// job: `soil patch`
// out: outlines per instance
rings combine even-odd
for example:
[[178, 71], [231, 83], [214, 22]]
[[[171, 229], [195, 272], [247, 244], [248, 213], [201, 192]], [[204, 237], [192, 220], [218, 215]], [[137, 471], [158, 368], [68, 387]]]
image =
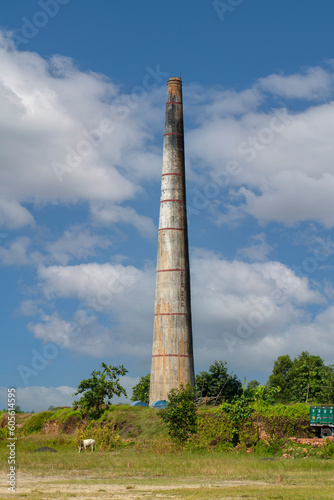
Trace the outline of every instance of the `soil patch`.
[[[177, 484], [165, 484], [157, 485], [144, 483], [148, 478], [140, 478], [143, 480], [138, 485], [138, 477], [133, 477], [135, 483], [131, 484], [131, 478], [127, 478], [128, 484], [117, 484], [117, 480], [101, 478], [94, 476], [76, 477], [75, 472], [72, 476], [66, 475], [50, 475], [37, 477], [26, 473], [19, 473], [17, 479], [16, 496], [20, 498], [20, 495], [31, 498], [35, 498], [54, 499], [77, 497], [81, 500], [86, 500], [94, 498], [101, 500], [117, 499], [138, 500], [150, 498], [154, 495], [158, 498], [172, 498], [175, 500], [175, 496], [171, 491], [177, 489], [190, 489], [213, 488], [216, 492], [220, 488], [238, 486], [245, 486], [252, 485], [265, 486], [269, 484], [261, 481], [211, 481], [209, 482], [201, 481], [194, 483], [183, 483], [182, 480]], [[12, 498], [12, 494], [5, 487], [0, 486], [0, 498]], [[4, 485], [5, 481], [0, 481]]]

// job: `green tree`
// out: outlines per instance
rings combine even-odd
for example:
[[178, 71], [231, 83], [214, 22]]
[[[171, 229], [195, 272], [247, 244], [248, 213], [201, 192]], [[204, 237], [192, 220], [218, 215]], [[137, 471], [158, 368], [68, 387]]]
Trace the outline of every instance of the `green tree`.
[[246, 398], [252, 398], [254, 397], [256, 388], [260, 386], [260, 383], [256, 380], [252, 380], [248, 383], [245, 383], [244, 392], [245, 399]]
[[242, 385], [240, 381], [236, 376], [237, 375], [228, 374], [226, 362], [216, 360], [210, 367], [208, 372], [200, 372], [196, 376], [196, 380], [195, 385], [200, 397], [209, 399], [207, 401], [217, 404], [221, 404], [222, 401], [229, 402], [235, 397], [241, 396], [242, 392]]
[[161, 411], [160, 415], [163, 421], [167, 426], [170, 437], [176, 441], [182, 443], [188, 440], [189, 436], [197, 432], [197, 409], [195, 401], [197, 394], [197, 390], [188, 383], [184, 386], [182, 383], [180, 387], [171, 390], [168, 395], [168, 404], [167, 408]]
[[305, 350], [292, 361], [288, 355], [280, 356], [274, 364], [273, 373], [269, 376], [268, 385], [269, 388], [280, 387], [281, 391], [275, 394], [275, 400], [279, 402], [287, 402], [292, 401], [307, 402], [311, 401], [320, 403], [331, 402], [330, 400], [334, 395], [334, 389], [329, 388], [334, 384], [334, 376], [333, 367], [325, 365], [323, 360], [319, 356], [311, 355]]
[[110, 400], [114, 395], [119, 396], [123, 395], [127, 396], [126, 390], [119, 384], [119, 376], [123, 376], [128, 372], [123, 365], [116, 367], [102, 363], [101, 367], [104, 371], [93, 371], [90, 378], [82, 381], [78, 384], [77, 392], [72, 395], [75, 396], [82, 393], [84, 394], [78, 401], [74, 401], [74, 409], [81, 408], [82, 412], [93, 418], [99, 418], [102, 412], [104, 405], [110, 404]]
[[291, 372], [293, 365], [293, 363], [288, 354], [279, 356], [274, 363], [273, 372], [269, 377], [268, 384], [269, 388], [274, 387], [280, 387], [280, 392], [276, 396], [276, 401], [283, 402], [287, 402], [291, 400]]
[[307, 401], [311, 399], [317, 399], [320, 393], [321, 385], [323, 381], [323, 375], [324, 363], [322, 359], [318, 356], [311, 355], [305, 351], [300, 354], [294, 361], [293, 366], [291, 371], [293, 400], [298, 401]]
[[319, 392], [317, 398], [317, 402], [321, 402], [323, 404], [333, 404], [334, 400], [334, 365], [328, 365], [323, 367], [322, 376], [322, 383], [318, 388]]
[[150, 374], [147, 375], [142, 377], [141, 377], [138, 383], [132, 388], [133, 392], [131, 399], [131, 401], [141, 401], [146, 403], [149, 404], [150, 382]]

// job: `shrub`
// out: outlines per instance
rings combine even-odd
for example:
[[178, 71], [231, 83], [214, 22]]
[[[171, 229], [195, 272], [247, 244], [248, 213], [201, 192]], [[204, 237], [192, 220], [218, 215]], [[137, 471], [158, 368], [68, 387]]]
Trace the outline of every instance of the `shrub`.
[[[254, 447], [254, 453], [258, 455], [270, 455], [270, 456], [278, 454], [280, 455], [286, 451], [285, 445], [286, 447], [286, 439], [270, 439], [267, 441], [259, 440]], [[290, 446], [289, 450], [293, 445], [289, 442], [287, 446]]]
[[253, 421], [246, 421], [248, 422], [244, 422], [239, 433], [239, 438], [240, 444], [245, 446], [248, 448], [253, 447], [258, 441], [258, 433]]
[[270, 406], [262, 407], [258, 414], [258, 419], [263, 429], [270, 438], [297, 437], [305, 437], [313, 435], [313, 431], [309, 424], [309, 406], [302, 403], [287, 406], [283, 404], [279, 404]]
[[249, 400], [243, 396], [234, 399], [233, 404], [223, 403], [217, 412], [224, 412], [227, 416], [232, 425], [232, 429], [231, 434], [232, 434], [231, 441], [233, 444], [237, 444], [240, 439], [240, 434], [242, 427], [244, 423], [250, 421], [252, 414], [254, 410], [250, 405]]
[[78, 447], [82, 439], [94, 439], [95, 443], [96, 449], [100, 451], [110, 451], [115, 448], [124, 447], [128, 445], [127, 441], [122, 440], [119, 434], [115, 430], [114, 426], [108, 425], [104, 423], [93, 422], [85, 426], [83, 426], [77, 430], [77, 436], [76, 443]]
[[222, 412], [219, 413], [207, 411], [199, 416], [197, 422], [197, 433], [190, 436], [188, 447], [193, 451], [208, 451], [216, 449], [225, 450], [227, 445], [231, 445], [233, 434], [233, 424], [227, 417], [226, 413]]
[[168, 395], [168, 405], [167, 409], [161, 411], [160, 415], [164, 423], [167, 425], [168, 433], [173, 440], [182, 443], [188, 440], [190, 434], [196, 433], [197, 427], [197, 422], [196, 405], [194, 401], [197, 395], [196, 389], [192, 387], [188, 383], [185, 387], [182, 383], [179, 389], [176, 388], [171, 390]]
[[328, 439], [326, 439], [325, 444], [322, 445], [319, 449], [317, 455], [322, 458], [334, 458], [334, 443], [332, 442]]

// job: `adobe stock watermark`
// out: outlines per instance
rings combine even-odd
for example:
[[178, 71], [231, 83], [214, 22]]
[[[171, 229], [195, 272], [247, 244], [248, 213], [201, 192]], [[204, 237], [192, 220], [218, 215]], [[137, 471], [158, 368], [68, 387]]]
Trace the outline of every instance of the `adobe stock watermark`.
[[52, 164], [52, 168], [58, 181], [62, 184], [64, 174], [71, 173], [81, 165], [83, 161], [92, 155], [94, 151], [103, 144], [105, 136], [111, 134], [116, 128], [117, 124], [125, 119], [129, 116], [131, 109], [135, 109], [139, 103], [144, 100], [147, 93], [158, 87], [170, 73], [160, 71], [160, 65], [157, 64], [155, 70], [149, 66], [145, 66], [146, 73], [142, 81], [142, 85], [134, 87], [129, 95], [124, 97], [116, 102], [115, 111], [117, 118], [115, 122], [107, 118], [102, 119], [97, 127], [91, 130], [82, 130], [82, 139], [74, 146], [68, 145], [65, 147], [66, 155], [63, 163], [55, 161]]
[[7, 425], [7, 430], [8, 434], [7, 438], [8, 442], [7, 446], [8, 450], [8, 459], [9, 471], [7, 475], [8, 490], [12, 492], [16, 492], [16, 442], [17, 438], [15, 433], [16, 429], [16, 387], [11, 387], [7, 389], [7, 412], [8, 416]]
[[17, 48], [23, 44], [27, 44], [31, 40], [36, 37], [40, 30], [48, 24], [50, 20], [57, 16], [60, 10], [61, 6], [66, 5], [71, 1], [69, 0], [38, 0], [37, 3], [41, 10], [37, 10], [29, 20], [26, 16], [21, 18], [22, 24], [20, 30], [12, 35], [12, 38]]
[[[276, 306], [282, 306], [287, 300], [287, 287], [284, 288], [284, 284], [289, 285], [289, 279], [284, 280], [284, 276], [282, 276], [282, 287], [277, 287], [273, 289], [269, 297], [260, 301], [254, 303], [254, 309], [245, 317], [238, 316], [236, 329], [234, 334], [224, 331], [223, 338], [230, 354], [234, 353], [236, 347], [241, 345], [244, 341], [252, 336], [256, 329], [260, 328], [266, 320], [270, 318], [275, 311]], [[326, 240], [319, 238], [317, 240], [318, 245], [313, 252], [313, 257], [305, 257], [300, 266], [293, 265], [292, 269], [299, 278], [304, 278], [317, 270], [320, 262], [321, 264], [334, 254], [334, 243], [329, 235]]]
[[218, 16], [221, 21], [224, 21], [226, 17], [226, 14], [230, 14], [234, 11], [236, 7], [240, 6], [244, 1], [245, 0], [224, 0], [226, 1], [218, 0], [214, 0], [212, 4]]
[[61, 351], [70, 346], [70, 341], [84, 333], [86, 337], [94, 333], [90, 331], [89, 326], [96, 318], [96, 312], [100, 312], [112, 303], [115, 294], [119, 294], [130, 285], [139, 278], [130, 271], [126, 275], [114, 270], [111, 279], [107, 285], [99, 290], [96, 296], [87, 300], [87, 307], [77, 309], [82, 314], [78, 314], [79, 318], [66, 326], [66, 330], [61, 333], [55, 341], [45, 343], [40, 350], [35, 349], [31, 349], [31, 359], [29, 365], [20, 364], [16, 367], [22, 381], [25, 386], [29, 385], [31, 377], [36, 377], [46, 369], [51, 361], [55, 360]]

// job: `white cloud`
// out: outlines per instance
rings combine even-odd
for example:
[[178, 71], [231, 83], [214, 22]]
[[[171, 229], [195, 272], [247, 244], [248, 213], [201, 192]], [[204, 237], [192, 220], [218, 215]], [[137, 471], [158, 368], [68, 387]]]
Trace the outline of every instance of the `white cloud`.
[[152, 219], [146, 216], [140, 215], [131, 207], [123, 207], [111, 204], [92, 204], [91, 210], [94, 223], [95, 222], [104, 225], [114, 224], [119, 222], [132, 225], [143, 237], [152, 238], [156, 233], [156, 228]]
[[264, 372], [271, 373], [273, 362], [279, 356], [285, 354], [289, 354], [292, 359], [303, 351], [307, 351], [314, 355], [318, 355], [323, 359], [326, 364], [333, 364], [334, 350], [334, 342], [332, 333], [334, 324], [334, 310], [333, 306], [329, 306], [326, 310], [318, 314], [313, 320], [307, 321], [302, 324], [297, 323], [293, 324], [278, 336], [266, 335], [261, 345], [249, 343], [241, 347], [245, 353], [247, 348], [249, 359], [255, 360], [259, 354], [263, 358]]
[[[334, 132], [334, 102], [328, 102], [296, 112], [290, 112], [284, 108], [265, 112], [259, 110], [247, 111], [241, 116], [219, 115], [214, 113], [187, 134], [187, 152], [195, 173], [201, 172], [201, 176], [194, 176], [192, 180], [203, 183], [198, 189], [203, 193], [207, 205], [215, 216], [218, 224], [239, 221], [247, 215], [253, 216], [261, 222], [275, 221], [288, 225], [292, 225], [302, 221], [316, 221], [329, 228], [334, 226], [334, 204], [332, 194], [334, 183], [332, 160], [334, 153], [334, 145], [332, 139]], [[216, 193], [213, 197], [209, 192], [213, 174], [220, 176], [225, 175], [223, 184], [216, 183]], [[237, 167], [234, 175], [229, 174], [229, 167], [232, 161]], [[198, 106], [198, 116], [201, 116], [205, 104]], [[203, 89], [204, 97], [207, 89]]]
[[4, 239], [5, 245], [0, 246], [0, 263], [5, 266], [41, 265], [47, 262], [66, 264], [71, 260], [77, 259], [80, 260], [96, 255], [96, 248], [108, 248], [112, 244], [106, 236], [94, 234], [88, 229], [82, 226], [73, 226], [64, 232], [63, 236], [56, 240], [44, 243], [45, 249], [44, 253], [32, 249], [32, 239], [25, 236], [19, 237], [14, 240], [8, 242]]
[[68, 349], [74, 351], [78, 354], [96, 357], [102, 357], [106, 355], [112, 356], [116, 354], [114, 346], [115, 342], [114, 337], [111, 330], [98, 323], [93, 310], [83, 309], [75, 313], [72, 321], [66, 321], [60, 317], [57, 313], [50, 315], [41, 315], [41, 322], [35, 324], [31, 323], [26, 327], [33, 332], [35, 338], [41, 339], [44, 343], [50, 343], [55, 344], [58, 349]]
[[128, 293], [129, 289], [134, 286], [145, 277], [144, 272], [132, 266], [124, 266], [120, 264], [113, 265], [108, 263], [100, 265], [96, 263], [91, 263], [72, 266], [57, 266], [41, 267], [38, 273], [41, 280], [44, 293], [49, 297], [77, 297], [82, 300], [86, 300], [90, 298], [101, 302], [101, 308], [104, 302], [108, 305], [108, 297], [110, 297], [110, 303], [117, 300], [118, 296]]
[[18, 229], [23, 227], [27, 225], [34, 225], [34, 219], [30, 212], [26, 208], [22, 206], [17, 202], [13, 200], [8, 200], [0, 196], [0, 226], [5, 227], [11, 229]]
[[[154, 145], [153, 134], [163, 127], [163, 89], [157, 88], [144, 95], [143, 100], [134, 100], [133, 95], [123, 93], [120, 87], [101, 74], [81, 72], [68, 57], [55, 56], [47, 60], [34, 53], [15, 51], [3, 38], [0, 42], [0, 69], [3, 76], [0, 88], [0, 155], [2, 167], [0, 171], [0, 224], [11, 229], [34, 224], [34, 218], [25, 205], [32, 202], [36, 205], [84, 201], [90, 204], [95, 221], [103, 224], [132, 223], [145, 237], [153, 233], [153, 224], [149, 217], [137, 214], [132, 206], [116, 206], [143, 194], [149, 180], [160, 178], [161, 148]], [[334, 183], [332, 170], [334, 121], [334, 104], [327, 101], [333, 86], [333, 74], [319, 67], [314, 67], [293, 75], [272, 75], [239, 92], [233, 89], [207, 88], [192, 85], [183, 89], [188, 96], [185, 111], [192, 121], [186, 135], [187, 157], [190, 162], [190, 179], [205, 186], [205, 175], [225, 171], [230, 160], [239, 163], [240, 169], [219, 192], [215, 198], [223, 203], [215, 213], [217, 222], [236, 221], [249, 214], [264, 222], [274, 221], [289, 225], [304, 220], [315, 220], [329, 227], [334, 226], [332, 188]], [[325, 103], [300, 111], [268, 110], [267, 91], [288, 98], [325, 99]], [[228, 194], [228, 188], [236, 188], [239, 198]]]
[[[197, 370], [205, 368], [214, 359], [226, 359], [241, 377], [245, 370], [254, 369], [254, 359], [265, 360], [266, 369], [270, 370], [277, 353], [286, 346], [289, 331], [298, 332], [289, 341], [297, 353], [307, 348], [308, 337], [303, 344], [300, 340], [305, 324], [313, 322], [307, 310], [308, 304], [326, 306], [326, 300], [319, 290], [313, 289], [308, 279], [299, 277], [288, 267], [278, 262], [264, 262], [248, 263], [236, 260], [229, 261], [212, 252], [201, 250], [193, 250], [191, 259], [192, 301], [195, 355]], [[141, 270], [128, 266], [105, 264], [85, 264], [78, 266], [54, 266], [40, 269], [40, 284], [46, 296], [53, 299], [69, 297], [83, 302], [71, 320], [63, 320], [59, 314], [47, 315], [29, 325], [31, 331], [44, 342], [53, 342], [82, 355], [99, 356], [107, 355], [122, 362], [125, 356], [149, 367], [153, 332], [154, 268], [148, 268]], [[100, 313], [107, 315], [108, 320], [101, 323]], [[249, 358], [250, 349], [254, 354], [254, 358]]]
[[260, 88], [264, 90], [284, 97], [291, 98], [308, 99], [312, 100], [326, 97], [333, 91], [333, 79], [330, 73], [327, 72], [320, 67], [313, 67], [306, 70], [304, 74], [300, 74], [288, 75], [288, 76], [273, 74], [259, 80], [258, 83]]
[[27, 251], [30, 244], [30, 238], [26, 237], [20, 237], [15, 240], [9, 244], [5, 247], [0, 247], [0, 261], [3, 265], [8, 266], [14, 265], [17, 266], [25, 265], [29, 263], [29, 259], [27, 255]]
[[[67, 386], [54, 387], [34, 386], [28, 387], [16, 387], [16, 405], [20, 406], [21, 410], [30, 412], [34, 410], [36, 412], [47, 410], [50, 406], [71, 406], [74, 399], [72, 395], [75, 391], [75, 388]], [[2, 402], [2, 407], [6, 409], [7, 403], [7, 388], [0, 387], [0, 399]]]
[[[73, 387], [65, 386], [56, 387], [34, 386], [27, 387], [16, 387], [16, 405], [20, 406], [21, 410], [29, 412], [33, 411], [38, 412], [47, 410], [51, 406], [57, 407], [72, 406], [73, 402], [79, 399], [81, 395], [73, 396], [77, 389]], [[132, 389], [139, 381], [139, 377], [133, 377], [126, 375], [120, 378], [120, 383], [127, 393], [127, 398], [124, 396], [112, 398], [111, 402], [114, 404], [121, 403], [130, 404], [130, 400], [132, 395]], [[7, 408], [7, 387], [0, 387], [0, 408]]]
[[18, 314], [24, 316], [34, 316], [38, 314], [43, 314], [43, 311], [40, 306], [41, 305], [39, 300], [27, 299], [21, 302], [18, 310]]
[[110, 247], [111, 243], [105, 236], [95, 235], [91, 233], [91, 231], [81, 226], [73, 226], [64, 232], [64, 234], [60, 239], [46, 244], [45, 247], [52, 261], [63, 264], [67, 264], [70, 259], [84, 259], [90, 256], [95, 256], [95, 250], [97, 247], [102, 248]]
[[[289, 225], [293, 225], [298, 221], [303, 221], [312, 220], [322, 223], [325, 227], [330, 228], [334, 226], [334, 203], [332, 195], [334, 187], [334, 177], [331, 173], [325, 174], [319, 179], [306, 175], [302, 172], [296, 171], [283, 171], [271, 177], [271, 187], [265, 190], [259, 195], [245, 188], [240, 189], [239, 194], [245, 198], [247, 207], [247, 212], [261, 221], [270, 221], [275, 220]], [[301, 196], [296, 196], [296, 189], [297, 185]]]
[[[107, 264], [99, 265], [94, 263], [75, 266], [57, 266], [43, 267], [39, 269], [40, 285], [47, 299], [68, 298], [73, 298], [81, 301], [81, 306], [73, 316], [72, 320], [65, 321], [57, 314], [42, 316], [42, 322], [38, 321], [30, 324], [29, 329], [44, 342], [53, 342], [58, 343], [64, 347], [86, 355], [101, 356], [106, 355], [113, 356], [128, 355], [142, 359], [150, 353], [152, 339], [154, 296], [154, 284], [155, 274], [153, 268], [137, 269], [131, 266], [127, 266]], [[108, 315], [107, 327], [99, 323], [99, 313]]]
[[[164, 88], [152, 92], [139, 103], [102, 75], [81, 72], [70, 59], [59, 56], [46, 60], [36, 54], [12, 50], [0, 43], [0, 67], [3, 75], [0, 87], [0, 186], [0, 224], [13, 230], [35, 225], [32, 213], [48, 204], [85, 202], [95, 227], [126, 223], [136, 228], [142, 236], [151, 237], [155, 230], [151, 218], [137, 213], [130, 205], [132, 199], [149, 189], [151, 179], [158, 179], [161, 172], [161, 154], [152, 141], [156, 127], [162, 133]], [[262, 223], [276, 221], [289, 226], [306, 220], [317, 221], [327, 227], [334, 226], [333, 169], [334, 103], [315, 104], [301, 111], [286, 109], [268, 110], [267, 92], [288, 98], [319, 99], [331, 95], [332, 75], [319, 68], [311, 68], [305, 73], [287, 76], [273, 75], [240, 92], [218, 88], [190, 87], [185, 110], [192, 121], [186, 135], [186, 146], [191, 178], [204, 197], [203, 207], [209, 207], [218, 224], [227, 221], [238, 222], [249, 214]], [[126, 354], [149, 360], [152, 340], [154, 281], [154, 266], [142, 269], [124, 265], [94, 263], [66, 266], [73, 259], [84, 259], [95, 255], [96, 248], [107, 248], [109, 240], [81, 226], [75, 226], [67, 229], [57, 241], [43, 243], [46, 255], [31, 251], [32, 243], [31, 232], [4, 245], [0, 250], [3, 265], [38, 264], [38, 285], [45, 299], [71, 298], [82, 302], [83, 306], [65, 319], [58, 313], [45, 314], [31, 300], [21, 304], [21, 313], [41, 315], [28, 326], [35, 336], [44, 342], [62, 342], [64, 332], [70, 336], [66, 348], [84, 355]], [[193, 252], [192, 278], [195, 345], [200, 366], [218, 356], [224, 360], [228, 355], [236, 366], [250, 366], [250, 352], [261, 362], [270, 363], [281, 349], [312, 345], [310, 332], [305, 325], [308, 320], [315, 332], [323, 330], [321, 315], [314, 320], [307, 312], [307, 305], [325, 304], [325, 300], [307, 278], [302, 279], [282, 263], [266, 261], [270, 250], [262, 235], [256, 235], [248, 248], [241, 250], [241, 254], [259, 262], [250, 264], [237, 260], [229, 261], [214, 254]], [[238, 331], [246, 331], [249, 321], [255, 322], [257, 317], [260, 322], [247, 338], [238, 337]], [[240, 342], [231, 350], [224, 336], [226, 331]], [[227, 170], [230, 161], [239, 168], [236, 176]], [[200, 211], [193, 203], [195, 196], [191, 191], [187, 201]], [[210, 188], [217, 174], [222, 181]], [[272, 295], [275, 290], [281, 293], [280, 299]], [[324, 290], [329, 296], [332, 292], [328, 286]], [[80, 326], [80, 339], [74, 335]]]
[[267, 256], [271, 252], [272, 248], [266, 241], [265, 233], [261, 233], [251, 237], [251, 241], [252, 243], [248, 246], [239, 250], [238, 252], [239, 254], [248, 258], [252, 260], [257, 260], [261, 261], [266, 260]]
[[[221, 258], [213, 252], [195, 251], [192, 258], [192, 279], [194, 314], [198, 314], [198, 319], [200, 323], [208, 321], [212, 318], [219, 318], [223, 326], [241, 316], [246, 317], [253, 311], [257, 304], [267, 304], [269, 300], [273, 309], [270, 320], [282, 326], [284, 322], [288, 322], [300, 314], [293, 305], [305, 305], [309, 303], [322, 303], [323, 299], [319, 292], [310, 289], [307, 278], [300, 278], [286, 266], [278, 262], [270, 262], [249, 264], [241, 261], [229, 261]], [[196, 311], [206, 312], [204, 316]]]
[[[150, 99], [143, 86], [143, 99], [136, 100], [130, 95], [123, 94], [119, 87], [102, 75], [94, 73], [85, 73], [76, 68], [68, 57], [55, 56], [47, 60], [35, 53], [17, 51], [1, 38], [0, 43], [0, 66], [2, 77], [0, 88], [0, 156], [1, 160], [0, 181], [0, 224], [12, 228], [18, 228], [33, 223], [33, 217], [24, 206], [26, 202], [38, 204], [76, 202], [80, 200], [119, 203], [132, 198], [141, 191], [140, 182], [159, 173], [155, 166], [161, 164], [161, 153], [150, 146], [153, 129], [148, 127], [146, 120], [156, 121], [155, 114], [159, 113], [154, 103], [154, 94], [160, 92], [158, 88], [150, 92]], [[7, 200], [7, 193], [11, 193], [11, 199]]]
[[[185, 105], [185, 111], [194, 119], [201, 123], [205, 120], [228, 115], [242, 115], [256, 110], [263, 100], [263, 94], [255, 87], [238, 92], [234, 90], [226, 89], [208, 89], [204, 92], [201, 86], [195, 84], [186, 87], [186, 94], [193, 105]], [[199, 117], [196, 112], [197, 106], [201, 107], [201, 116]]]

